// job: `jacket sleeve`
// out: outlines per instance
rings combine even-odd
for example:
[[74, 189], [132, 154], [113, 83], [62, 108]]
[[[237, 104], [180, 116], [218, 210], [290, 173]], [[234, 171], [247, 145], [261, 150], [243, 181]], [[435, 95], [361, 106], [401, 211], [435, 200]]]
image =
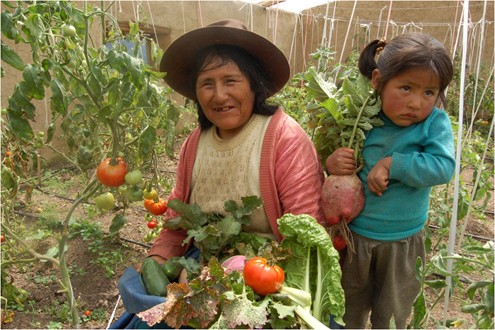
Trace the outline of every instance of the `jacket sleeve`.
[[[181, 148], [176, 175], [176, 183], [171, 192], [168, 200], [178, 199], [186, 203], [189, 201], [191, 177], [196, 153], [197, 145], [201, 131], [196, 128], [188, 137], [184, 142]], [[160, 256], [166, 259], [176, 256], [183, 256], [187, 247], [183, 242], [187, 235], [186, 230], [178, 230], [162, 229], [159, 235], [155, 241], [148, 254], [149, 256], [156, 255]], [[175, 211], [169, 208], [165, 215], [165, 221], [178, 215]]]
[[450, 121], [447, 114], [443, 111], [438, 111], [429, 119], [424, 127], [424, 138], [422, 142], [423, 148], [422, 152], [402, 153], [394, 153], [390, 173], [390, 178], [395, 179], [409, 186], [418, 188], [427, 187], [448, 183], [451, 179], [454, 173], [455, 168], [454, 147], [454, 139]]
[[321, 191], [324, 180], [323, 169], [315, 148], [312, 142], [307, 134], [293, 118], [287, 116], [281, 127], [275, 146], [275, 180], [279, 194], [283, 214], [289, 213], [296, 214], [308, 214], [317, 219], [320, 223], [324, 223], [324, 217], [321, 205]]

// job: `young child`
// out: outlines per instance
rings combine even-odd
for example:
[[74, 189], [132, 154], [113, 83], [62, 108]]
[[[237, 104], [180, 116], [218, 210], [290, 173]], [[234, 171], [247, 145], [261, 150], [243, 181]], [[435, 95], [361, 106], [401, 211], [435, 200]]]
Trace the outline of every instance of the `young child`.
[[[417, 257], [425, 258], [424, 227], [428, 214], [429, 198], [432, 186], [448, 183], [453, 175], [455, 166], [453, 133], [448, 115], [434, 105], [445, 100], [444, 92], [453, 77], [453, 65], [448, 52], [440, 42], [429, 36], [421, 33], [408, 33], [394, 38], [388, 43], [382, 40], [373, 40], [360, 54], [359, 71], [371, 80], [373, 88], [380, 95], [382, 103], [381, 117], [385, 124], [368, 132], [363, 148], [364, 166], [358, 174], [364, 186], [366, 199], [364, 208], [360, 215], [350, 223], [356, 253], [344, 259], [342, 282], [346, 298], [346, 312], [344, 319], [347, 328], [365, 328], [371, 311], [370, 321], [373, 328], [390, 328], [392, 317], [397, 329], [405, 327], [415, 299], [419, 292], [420, 284], [415, 277], [415, 266]], [[352, 174], [356, 168], [352, 149], [340, 148], [325, 160], [329, 174], [341, 175]]]

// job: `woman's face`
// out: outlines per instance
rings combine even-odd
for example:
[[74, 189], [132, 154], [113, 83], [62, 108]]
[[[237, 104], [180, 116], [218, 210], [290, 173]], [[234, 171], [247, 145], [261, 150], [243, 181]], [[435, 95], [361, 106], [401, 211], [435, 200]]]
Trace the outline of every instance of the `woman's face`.
[[248, 77], [240, 71], [239, 67], [233, 61], [229, 61], [227, 64], [219, 66], [219, 60], [213, 60], [205, 69], [199, 73], [196, 83], [196, 95], [199, 103], [206, 117], [217, 127], [219, 136], [225, 139], [231, 138], [241, 131], [244, 126], [249, 120], [253, 112], [255, 94], [251, 89]]
[[[381, 92], [382, 109], [386, 116], [396, 125], [406, 127], [422, 121], [426, 119], [432, 111], [439, 95], [440, 83], [440, 79], [432, 70], [426, 69], [416, 69], [406, 71], [394, 77], [385, 83]], [[372, 76], [372, 84], [376, 90], [380, 77], [380, 73], [378, 69], [374, 69]]]

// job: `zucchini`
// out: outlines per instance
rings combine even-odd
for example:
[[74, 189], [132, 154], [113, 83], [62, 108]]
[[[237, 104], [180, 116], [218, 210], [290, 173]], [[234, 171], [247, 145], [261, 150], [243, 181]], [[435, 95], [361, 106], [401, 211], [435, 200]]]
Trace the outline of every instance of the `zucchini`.
[[161, 265], [162, 268], [169, 281], [173, 282], [177, 280], [181, 272], [184, 268], [184, 267], [180, 262], [181, 257], [173, 257], [169, 259], [165, 262], [165, 263]]
[[170, 283], [165, 273], [159, 263], [154, 259], [149, 257], [144, 259], [141, 269], [141, 274], [144, 285], [148, 294], [158, 296], [167, 296], [167, 290], [166, 286]]

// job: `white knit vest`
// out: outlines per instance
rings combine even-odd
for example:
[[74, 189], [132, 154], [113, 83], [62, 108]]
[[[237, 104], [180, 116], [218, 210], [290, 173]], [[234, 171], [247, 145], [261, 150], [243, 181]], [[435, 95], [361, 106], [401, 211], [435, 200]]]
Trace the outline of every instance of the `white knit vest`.
[[[199, 142], [192, 177], [190, 202], [198, 204], [204, 212], [213, 212], [225, 214], [224, 209], [224, 203], [228, 200], [233, 200], [240, 204], [242, 197], [250, 195], [260, 196], [260, 187], [259, 172], [260, 160], [263, 138], [271, 117], [254, 114], [244, 128], [235, 137], [225, 140], [220, 138], [214, 126], [202, 133]], [[273, 238], [272, 231], [262, 207], [254, 212], [251, 218], [251, 225], [247, 226], [244, 230]]]

